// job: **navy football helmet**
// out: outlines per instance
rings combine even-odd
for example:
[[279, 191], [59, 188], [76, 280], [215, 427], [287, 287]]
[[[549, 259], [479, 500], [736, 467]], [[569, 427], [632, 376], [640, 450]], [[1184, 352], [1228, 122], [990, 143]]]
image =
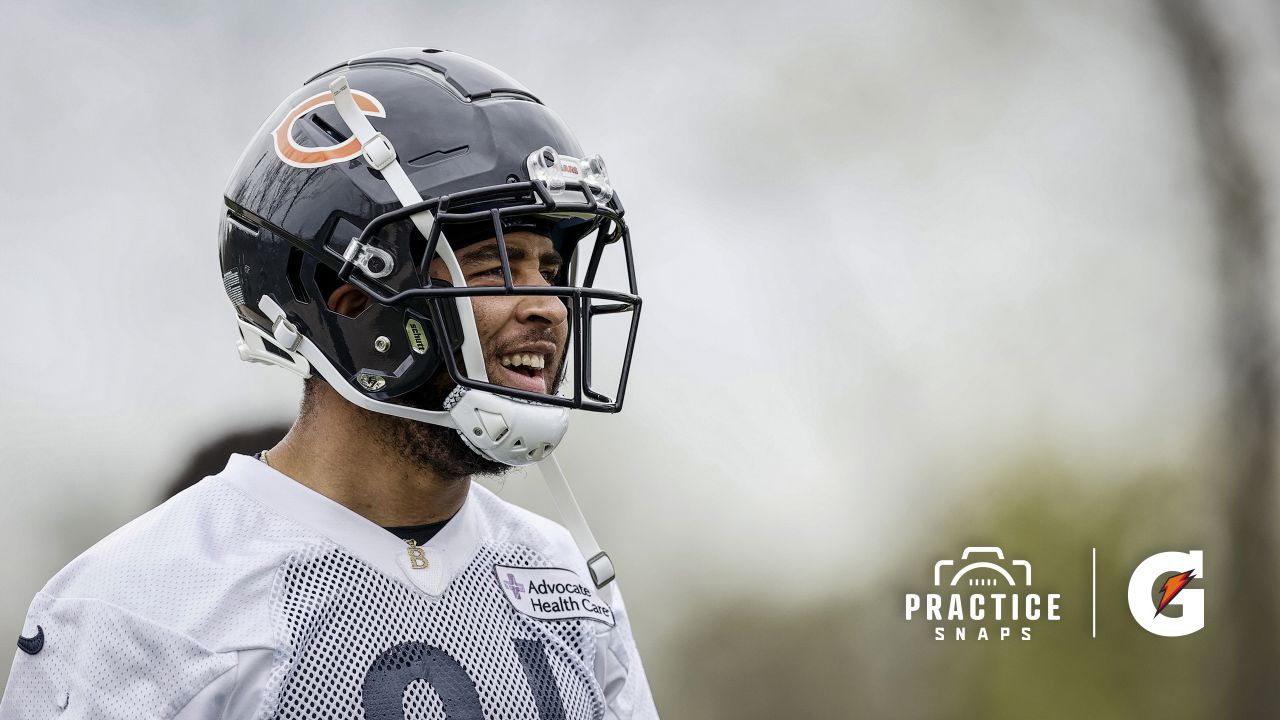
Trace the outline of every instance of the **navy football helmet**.
[[[641, 305], [622, 205], [599, 155], [585, 156], [568, 127], [529, 90], [500, 71], [464, 55], [431, 49], [401, 48], [362, 56], [313, 76], [271, 114], [243, 154], [226, 189], [220, 230], [222, 279], [239, 316], [241, 358], [281, 366], [305, 376], [317, 373], [346, 399], [369, 410], [455, 428], [470, 447], [485, 457], [513, 466], [545, 459], [565, 434], [569, 409], [617, 412], [622, 406]], [[487, 353], [477, 328], [471, 300], [492, 295], [556, 297], [564, 305], [569, 329], [559, 357], [525, 358], [529, 368], [553, 375], [545, 393], [493, 380], [486, 371]], [[556, 276], [536, 285], [514, 282], [506, 236], [521, 230], [547, 238], [563, 262]], [[458, 262], [457, 251], [480, 242], [495, 244], [503, 282], [469, 288]], [[327, 298], [344, 283], [351, 283], [372, 302], [352, 318], [329, 308]], [[614, 341], [609, 353], [600, 351], [602, 337]]]

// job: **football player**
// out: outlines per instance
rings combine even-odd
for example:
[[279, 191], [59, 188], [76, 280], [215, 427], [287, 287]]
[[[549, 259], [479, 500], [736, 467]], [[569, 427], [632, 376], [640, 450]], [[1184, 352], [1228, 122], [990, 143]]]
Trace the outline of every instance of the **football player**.
[[[241, 358], [286, 368], [306, 378], [299, 417], [281, 443], [254, 456], [232, 455], [225, 468], [110, 535], [60, 571], [34, 599], [26, 619], [0, 711], [0, 718], [551, 719], [657, 717], [610, 561], [595, 543], [552, 456], [574, 409], [613, 413], [621, 409], [640, 306], [623, 208], [600, 157], [584, 153], [564, 122], [518, 81], [467, 56], [433, 49], [401, 48], [358, 57], [311, 78], [272, 113], [243, 153], [226, 190], [219, 233], [223, 283], [238, 315]], [[537, 463], [561, 511], [564, 526], [506, 503], [470, 478]]]

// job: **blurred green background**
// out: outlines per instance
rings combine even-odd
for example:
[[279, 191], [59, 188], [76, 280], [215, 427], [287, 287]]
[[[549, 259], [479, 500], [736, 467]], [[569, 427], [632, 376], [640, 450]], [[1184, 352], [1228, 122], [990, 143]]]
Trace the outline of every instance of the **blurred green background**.
[[[317, 70], [366, 51], [401, 45], [439, 46], [473, 55], [512, 73], [567, 119], [587, 150], [605, 156], [629, 211], [645, 310], [626, 410], [618, 417], [578, 416], [559, 454], [601, 541], [615, 559], [659, 708], [669, 718], [1195, 718], [1280, 716], [1275, 467], [1275, 208], [1280, 207], [1280, 9], [1267, 2], [654, 2], [619, 4], [408, 1], [361, 3], [58, 2], [5, 5], [0, 40], [6, 72], [0, 194], [6, 225], [0, 365], [0, 628], [17, 635], [29, 599], [66, 561], [158, 501], [198, 451], [225, 435], [289, 422], [300, 385], [285, 374], [236, 361], [234, 317], [218, 280], [215, 232], [221, 190], [242, 147], [277, 102]], [[903, 593], [929, 591], [933, 564], [970, 546], [996, 546], [1033, 564], [1036, 590], [1062, 593], [1062, 621], [1034, 623], [1032, 641], [933, 641], [930, 623], [903, 620]], [[1124, 591], [1136, 564], [1158, 551], [1205, 550], [1206, 629], [1184, 639], [1151, 636], [1130, 618]], [[550, 513], [536, 478], [517, 472], [495, 483], [507, 498]], [[1089, 638], [1090, 550], [1098, 548], [1098, 638]]]

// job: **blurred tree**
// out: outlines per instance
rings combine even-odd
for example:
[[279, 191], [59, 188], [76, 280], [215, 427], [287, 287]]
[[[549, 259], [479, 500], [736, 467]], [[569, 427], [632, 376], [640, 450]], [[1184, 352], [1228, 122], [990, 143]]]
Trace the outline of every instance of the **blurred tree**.
[[1207, 192], [1213, 209], [1217, 246], [1221, 337], [1226, 394], [1222, 475], [1228, 543], [1220, 559], [1223, 602], [1232, 608], [1231, 621], [1223, 628], [1227, 683], [1223, 683], [1223, 715], [1231, 717], [1276, 717], [1280, 712], [1273, 679], [1280, 673], [1280, 649], [1276, 644], [1279, 604], [1275, 575], [1278, 566], [1275, 533], [1275, 410], [1274, 349], [1269, 312], [1272, 296], [1262, 184], [1239, 117], [1236, 92], [1240, 82], [1232, 67], [1232, 58], [1201, 3], [1195, 0], [1161, 0], [1156, 7], [1187, 85]]

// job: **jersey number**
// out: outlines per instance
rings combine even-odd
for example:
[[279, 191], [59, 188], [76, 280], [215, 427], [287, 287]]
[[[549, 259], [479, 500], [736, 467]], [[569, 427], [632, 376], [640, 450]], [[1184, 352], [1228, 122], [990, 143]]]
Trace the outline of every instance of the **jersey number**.
[[[484, 720], [479, 697], [474, 681], [456, 660], [440, 648], [420, 642], [406, 642], [391, 647], [376, 658], [365, 676], [362, 688], [362, 703], [366, 720], [405, 720], [404, 693], [410, 683], [419, 680], [427, 682], [436, 692], [448, 720]], [[541, 640], [514, 639], [513, 643], [541, 720], [565, 720], [564, 706]]]

